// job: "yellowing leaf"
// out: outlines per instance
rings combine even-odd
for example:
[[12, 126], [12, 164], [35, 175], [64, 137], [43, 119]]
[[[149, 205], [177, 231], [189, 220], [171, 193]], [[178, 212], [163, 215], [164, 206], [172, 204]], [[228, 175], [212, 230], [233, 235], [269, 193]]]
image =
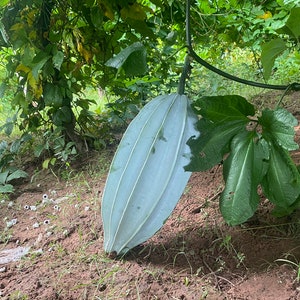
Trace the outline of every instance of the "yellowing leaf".
[[258, 16], [257, 18], [266, 20], [267, 19], [272, 18], [272, 13], [270, 11], [266, 11], [263, 15]]
[[87, 50], [88, 49], [83, 48], [82, 53], [82, 54], [84, 58], [87, 63], [90, 63], [93, 56], [93, 53], [92, 52]]
[[20, 30], [24, 28], [24, 25], [21, 23], [17, 23], [13, 25], [10, 29], [11, 30], [16, 31]]
[[34, 30], [30, 32], [29, 35], [29, 39], [32, 40], [36, 40], [37, 36], [37, 34], [35, 30]]
[[110, 19], [111, 20], [115, 19], [114, 18], [114, 13], [110, 3], [106, 2], [108, 1], [105, 1], [101, 2], [101, 8], [103, 9], [104, 13], [104, 15]]
[[143, 20], [146, 18], [146, 14], [141, 5], [137, 3], [134, 3], [133, 5], [126, 7], [122, 8], [121, 12], [121, 16], [124, 20], [128, 18], [136, 20]]
[[30, 68], [22, 64], [19, 64], [16, 69], [17, 73], [18, 72], [22, 71], [26, 73], [30, 72]]
[[40, 98], [43, 92], [42, 85], [40, 84], [40, 80], [36, 80], [32, 73], [33, 72], [29, 72], [27, 78], [28, 83], [32, 90], [34, 95], [36, 98]]

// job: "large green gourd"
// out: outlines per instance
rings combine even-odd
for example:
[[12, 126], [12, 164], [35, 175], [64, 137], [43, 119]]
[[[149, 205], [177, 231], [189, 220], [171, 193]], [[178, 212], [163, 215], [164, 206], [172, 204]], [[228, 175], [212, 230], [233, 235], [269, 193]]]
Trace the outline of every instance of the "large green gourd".
[[184, 170], [184, 166], [190, 162], [190, 148], [186, 143], [191, 136], [198, 135], [195, 126], [198, 117], [191, 110], [188, 98], [184, 95], [171, 94], [157, 97], [146, 105], [129, 125], [119, 145], [111, 165], [102, 200], [102, 217], [104, 229], [104, 249], [107, 253], [124, 254], [132, 248], [147, 240], [160, 229], [173, 210], [181, 196], [188, 181], [191, 173]]

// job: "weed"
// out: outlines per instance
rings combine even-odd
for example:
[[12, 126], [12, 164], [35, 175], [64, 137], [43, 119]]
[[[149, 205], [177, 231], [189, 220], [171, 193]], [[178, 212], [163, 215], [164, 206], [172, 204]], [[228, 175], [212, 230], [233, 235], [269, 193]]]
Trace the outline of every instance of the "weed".
[[298, 284], [300, 281], [300, 262], [293, 254], [287, 253], [286, 255], [285, 253], [285, 258], [277, 259], [276, 258], [275, 262], [281, 262], [285, 264], [291, 265], [296, 271], [296, 280]]
[[8, 228], [4, 229], [3, 231], [0, 231], [0, 244], [4, 244], [4, 245], [8, 243], [11, 239], [13, 237], [12, 232], [12, 230], [10, 229], [6, 229]]
[[26, 300], [30, 298], [25, 294], [24, 295], [21, 291], [17, 290], [18, 291], [13, 291], [15, 292], [11, 293], [8, 299], [11, 300]]

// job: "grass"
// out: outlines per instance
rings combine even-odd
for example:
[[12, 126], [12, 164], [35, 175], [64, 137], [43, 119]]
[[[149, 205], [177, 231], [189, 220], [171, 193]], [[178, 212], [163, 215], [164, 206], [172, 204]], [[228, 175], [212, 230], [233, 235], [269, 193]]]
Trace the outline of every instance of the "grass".
[[295, 279], [298, 284], [300, 281], [300, 261], [295, 255], [290, 253], [286, 253], [283, 258], [276, 259], [275, 262], [279, 262], [284, 264], [289, 265], [295, 270], [296, 274], [296, 279]]

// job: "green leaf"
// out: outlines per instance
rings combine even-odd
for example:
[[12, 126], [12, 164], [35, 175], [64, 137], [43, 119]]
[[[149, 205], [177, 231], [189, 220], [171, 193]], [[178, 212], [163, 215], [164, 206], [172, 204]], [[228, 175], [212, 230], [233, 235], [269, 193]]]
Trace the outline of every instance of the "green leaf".
[[25, 171], [21, 170], [17, 169], [19, 170], [17, 170], [10, 174], [7, 178], [7, 182], [8, 182], [12, 180], [22, 178], [26, 178], [28, 175]]
[[53, 158], [48, 158], [45, 160], [44, 161], [42, 164], [43, 169], [47, 169], [49, 168], [49, 164], [51, 164], [53, 166], [55, 163], [57, 159], [55, 157]]
[[276, 143], [271, 143], [270, 150], [270, 158], [269, 167], [268, 171], [263, 179], [262, 184], [263, 191], [267, 198], [273, 203], [277, 206], [276, 213], [278, 215], [282, 215], [290, 213], [293, 206], [298, 200], [300, 193], [300, 176], [296, 166], [290, 156], [289, 152], [281, 147]]
[[3, 7], [7, 5], [10, 1], [11, 0], [0, 0], [0, 7]]
[[92, 8], [91, 9], [90, 14], [91, 20], [93, 24], [96, 28], [101, 28], [101, 27], [103, 23], [103, 13], [101, 9], [102, 8], [94, 7]]
[[40, 156], [45, 149], [45, 145], [44, 144], [41, 144], [37, 145], [34, 149], [34, 153], [35, 157], [40, 157]]
[[242, 120], [237, 120], [226, 122], [213, 123], [205, 119], [201, 119], [196, 126], [201, 134], [197, 139], [192, 138], [187, 142], [190, 147], [192, 152], [192, 156], [190, 164], [185, 167], [186, 170], [191, 171], [203, 171], [209, 169], [222, 161], [224, 154], [229, 152], [229, 146], [232, 139], [235, 135], [242, 131], [246, 131], [246, 125], [248, 121]]
[[286, 44], [282, 39], [278, 38], [276, 39], [271, 41], [267, 43], [262, 46], [261, 61], [262, 62], [264, 78], [267, 80], [270, 77], [275, 60], [286, 48]]
[[238, 95], [227, 95], [223, 96], [209, 96], [200, 98], [194, 105], [200, 107], [200, 113], [203, 117], [208, 119], [212, 121], [222, 121], [247, 119], [247, 116], [251, 116], [255, 114], [255, 110], [253, 105], [248, 102], [245, 98]]
[[0, 185], [0, 193], [13, 193], [14, 191], [14, 187], [10, 184], [3, 184], [5, 185]]
[[46, 83], [45, 87], [44, 88], [44, 97], [45, 105], [50, 106], [56, 107], [60, 107], [62, 104], [63, 99], [63, 95], [61, 90], [59, 86], [50, 83]]
[[64, 124], [71, 123], [72, 119], [72, 112], [70, 108], [66, 106], [63, 106], [57, 110], [53, 115], [53, 123], [57, 126], [61, 126]]
[[9, 172], [10, 171], [6, 170], [0, 173], [0, 184], [5, 184], [7, 180], [8, 174], [9, 176]]
[[123, 50], [118, 54], [117, 55], [106, 62], [106, 66], [112, 67], [118, 69], [123, 68], [127, 76], [136, 75], [142, 75], [147, 71], [146, 50], [142, 43], [138, 42], [129, 46]]
[[195, 139], [190, 139], [188, 143], [191, 148], [192, 154], [192, 158], [190, 164], [184, 168], [190, 171], [203, 171], [208, 169], [221, 162], [225, 153], [228, 153], [232, 138], [241, 131], [246, 131], [246, 126], [249, 121], [247, 116], [255, 114], [254, 106], [248, 102], [245, 98], [235, 95], [229, 95], [225, 96], [202, 97], [194, 105], [203, 118], [198, 121], [197, 127], [201, 135]]
[[280, 33], [288, 34], [290, 37], [298, 39], [300, 36], [300, 26], [299, 22], [300, 16], [300, 7], [295, 7], [291, 9], [291, 12], [289, 17], [284, 26], [277, 31]]
[[64, 53], [61, 51], [57, 51], [53, 57], [52, 58], [53, 63], [54, 67], [58, 70], [60, 70], [62, 64], [64, 59]]
[[16, 123], [17, 118], [17, 114], [15, 114], [11, 117], [8, 117], [6, 120], [5, 124], [1, 126], [0, 127], [0, 131], [4, 130], [5, 134], [8, 136], [10, 136], [13, 130]]
[[286, 110], [281, 108], [277, 108], [279, 109], [273, 110], [267, 109], [263, 110], [262, 115], [258, 120], [259, 124], [261, 125], [263, 130], [262, 135], [267, 141], [274, 141], [287, 150], [295, 150], [299, 148], [298, 144], [294, 140], [294, 134], [295, 136], [294, 128], [298, 123], [297, 119], [289, 112]]
[[45, 63], [49, 60], [50, 56], [45, 52], [41, 51], [36, 55], [32, 61], [32, 74], [37, 81], [39, 72], [41, 70]]
[[[0, 21], [0, 32], [4, 42], [7, 44], [8, 44], [9, 38], [7, 33], [5, 29], [5, 27], [1, 20]], [[0, 3], [0, 7], [2, 6], [1, 4], [1, 0]]]
[[226, 184], [220, 199], [220, 209], [224, 218], [229, 225], [237, 225], [244, 222], [254, 214], [259, 202], [259, 197], [257, 193], [257, 187], [267, 170], [268, 160], [268, 148], [267, 143], [263, 140], [257, 140], [257, 135], [253, 132], [244, 132], [234, 137], [231, 146], [231, 153], [224, 163], [224, 177]]

